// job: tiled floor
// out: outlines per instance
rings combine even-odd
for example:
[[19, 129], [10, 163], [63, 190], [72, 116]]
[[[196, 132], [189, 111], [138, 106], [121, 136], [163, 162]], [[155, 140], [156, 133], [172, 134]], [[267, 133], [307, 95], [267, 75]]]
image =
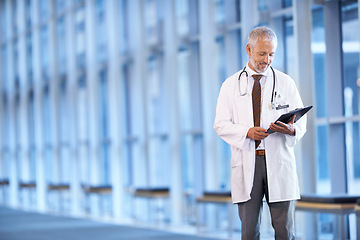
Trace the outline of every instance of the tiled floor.
[[147, 229], [121, 225], [100, 222], [96, 222], [91, 220], [66, 217], [27, 212], [8, 208], [0, 206], [0, 239], [3, 240], [169, 240], [214, 240], [214, 238], [199, 237], [195, 236], [178, 234], [157, 230]]

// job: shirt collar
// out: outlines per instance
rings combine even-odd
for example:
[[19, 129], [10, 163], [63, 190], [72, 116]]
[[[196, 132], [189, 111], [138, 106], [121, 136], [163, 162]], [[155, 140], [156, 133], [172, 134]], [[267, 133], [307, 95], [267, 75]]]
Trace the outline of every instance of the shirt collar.
[[258, 73], [253, 70], [249, 67], [249, 64], [246, 65], [246, 70], [249, 74], [250, 76], [255, 75], [261, 75], [266, 77], [268, 75], [270, 66], [265, 72], [261, 73]]

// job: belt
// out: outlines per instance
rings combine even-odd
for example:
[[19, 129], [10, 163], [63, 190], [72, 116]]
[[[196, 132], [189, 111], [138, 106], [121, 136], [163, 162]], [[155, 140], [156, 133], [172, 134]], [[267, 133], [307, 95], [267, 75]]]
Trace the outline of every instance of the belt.
[[265, 150], [256, 150], [256, 155], [264, 156], [265, 154]]

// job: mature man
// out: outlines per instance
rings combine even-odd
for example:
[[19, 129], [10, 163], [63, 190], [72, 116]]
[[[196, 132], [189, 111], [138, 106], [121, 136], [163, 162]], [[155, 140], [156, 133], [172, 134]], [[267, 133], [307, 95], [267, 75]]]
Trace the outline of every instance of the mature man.
[[[294, 145], [306, 133], [306, 116], [293, 124], [294, 118], [288, 123], [273, 123], [279, 116], [292, 110], [304, 106], [292, 77], [270, 67], [274, 58], [277, 45], [277, 38], [274, 32], [266, 27], [257, 27], [250, 32], [246, 48], [249, 59], [248, 63], [243, 70], [236, 73], [224, 81], [218, 97], [214, 127], [219, 136], [231, 146], [231, 183], [232, 201], [237, 204], [241, 223], [242, 239], [260, 239], [260, 225], [263, 200], [264, 194], [270, 210], [272, 225], [275, 231], [275, 239], [295, 239], [294, 224], [294, 200], [300, 198], [294, 151]], [[271, 134], [267, 133], [268, 127], [275, 132]]]

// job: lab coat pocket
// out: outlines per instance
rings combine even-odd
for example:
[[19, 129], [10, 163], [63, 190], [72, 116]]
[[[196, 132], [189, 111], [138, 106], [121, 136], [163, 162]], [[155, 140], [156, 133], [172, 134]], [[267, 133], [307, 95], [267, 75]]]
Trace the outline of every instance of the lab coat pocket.
[[231, 153], [232, 151], [231, 162], [231, 167], [233, 168], [238, 166], [242, 164], [242, 151], [237, 148], [233, 147], [232, 146]]

